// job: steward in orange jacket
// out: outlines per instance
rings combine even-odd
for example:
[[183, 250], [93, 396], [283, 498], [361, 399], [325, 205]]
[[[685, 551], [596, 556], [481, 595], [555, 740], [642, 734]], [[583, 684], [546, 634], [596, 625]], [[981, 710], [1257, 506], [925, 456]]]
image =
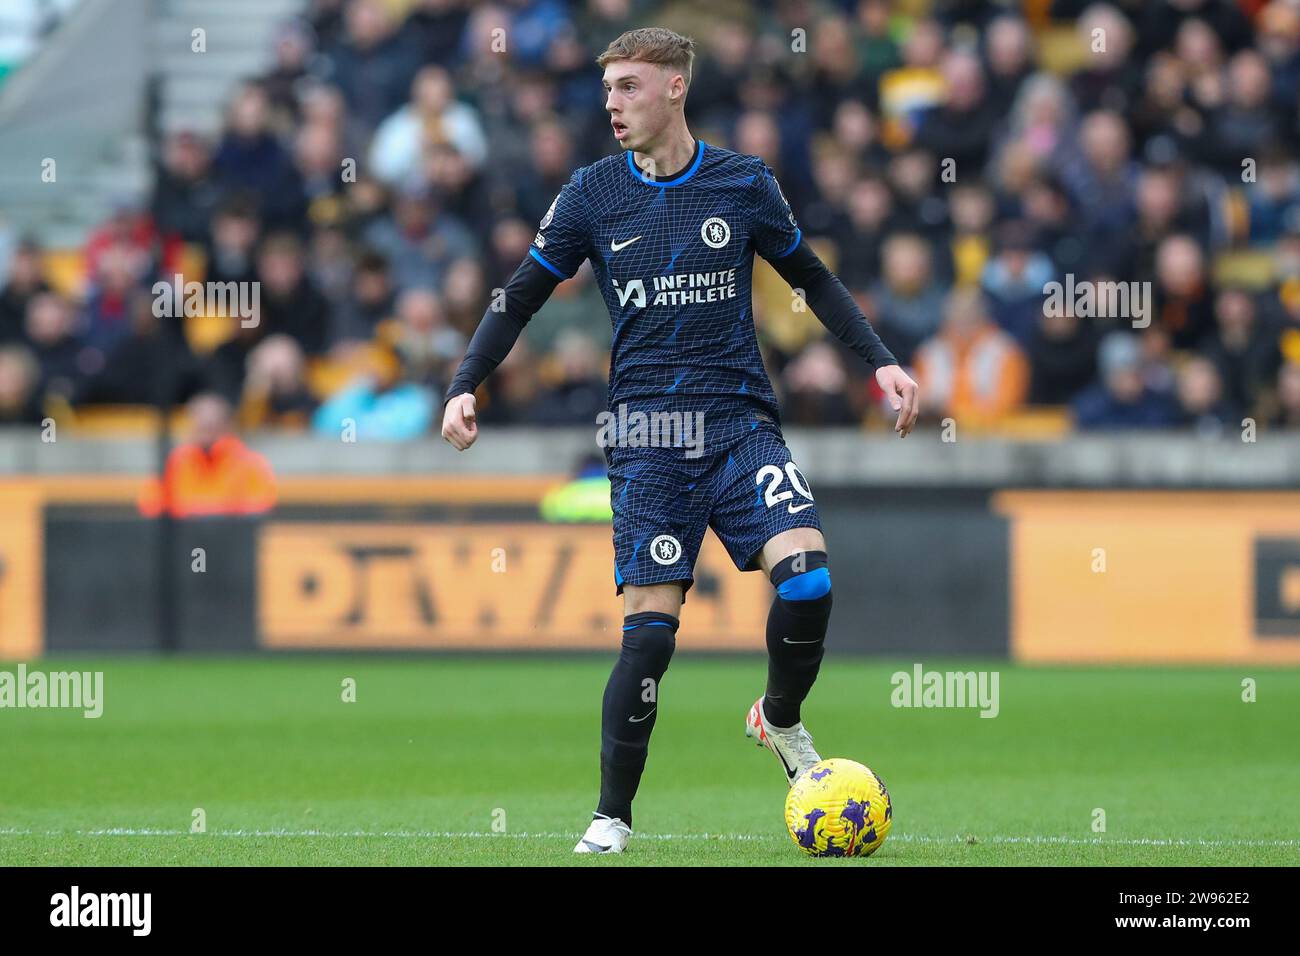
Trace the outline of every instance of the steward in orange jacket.
[[178, 446], [169, 455], [162, 482], [152, 478], [141, 494], [138, 507], [143, 515], [153, 517], [162, 513], [166, 501], [170, 515], [179, 518], [226, 515], [245, 515], [263, 513], [274, 507], [276, 499], [274, 474], [264, 457], [248, 449], [231, 431], [231, 409], [225, 400], [213, 394], [202, 394], [191, 400], [189, 411], [195, 434], [192, 442]]

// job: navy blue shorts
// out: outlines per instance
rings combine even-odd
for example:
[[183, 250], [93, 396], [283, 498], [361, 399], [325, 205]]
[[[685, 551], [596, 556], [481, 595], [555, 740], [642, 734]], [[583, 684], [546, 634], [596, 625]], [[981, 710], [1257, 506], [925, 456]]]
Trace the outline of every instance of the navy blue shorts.
[[693, 569], [706, 529], [711, 527], [740, 571], [756, 570], [763, 545], [774, 536], [792, 528], [822, 528], [809, 485], [793, 461], [777, 424], [756, 419], [729, 441], [708, 448], [702, 456], [688, 458], [681, 448], [609, 448], [606, 453], [611, 484], [616, 589], [621, 594], [623, 586], [681, 582], [685, 592], [693, 582]]

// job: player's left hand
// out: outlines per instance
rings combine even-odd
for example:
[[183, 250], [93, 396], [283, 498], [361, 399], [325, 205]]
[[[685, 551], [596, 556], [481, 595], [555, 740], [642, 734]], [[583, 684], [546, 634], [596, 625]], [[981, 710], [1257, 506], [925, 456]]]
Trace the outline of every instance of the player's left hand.
[[894, 429], [901, 437], [905, 437], [913, 429], [919, 414], [919, 389], [917, 384], [899, 365], [890, 365], [877, 369], [875, 374], [876, 380], [886, 395], [892, 408], [900, 413]]

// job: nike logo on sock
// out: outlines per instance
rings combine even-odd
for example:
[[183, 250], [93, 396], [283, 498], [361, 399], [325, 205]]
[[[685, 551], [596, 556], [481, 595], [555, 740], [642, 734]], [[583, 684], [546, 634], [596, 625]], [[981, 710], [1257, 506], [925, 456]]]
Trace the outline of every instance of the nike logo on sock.
[[782, 642], [789, 644], [809, 644], [822, 643], [818, 640], [804, 641], [794, 641], [788, 638], [784, 638]]
[[627, 722], [641, 722], [645, 720], [655, 712], [655, 708], [652, 708], [650, 712], [643, 716], [639, 718], [635, 717], [629, 717]]

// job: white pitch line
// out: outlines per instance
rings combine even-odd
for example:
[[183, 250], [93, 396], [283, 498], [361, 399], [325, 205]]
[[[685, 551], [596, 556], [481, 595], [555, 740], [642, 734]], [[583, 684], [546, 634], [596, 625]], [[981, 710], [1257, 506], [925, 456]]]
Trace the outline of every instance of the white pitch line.
[[[68, 836], [72, 837], [151, 836], [176, 837], [182, 836], [252, 838], [369, 838], [424, 839], [498, 838], [517, 839], [573, 839], [573, 833], [561, 832], [419, 831], [378, 831], [358, 830], [344, 831], [277, 829], [247, 829], [215, 830], [195, 835], [184, 829], [124, 828], [58, 830], [43, 831], [21, 828], [0, 828], [0, 836]], [[1082, 838], [1037, 835], [1017, 836], [998, 835], [994, 836], [975, 836], [973, 844], [1031, 844], [1088, 846], [1300, 847], [1300, 839], [1280, 840], [1227, 839], [1219, 840], [1164, 838]], [[787, 837], [775, 834], [732, 834], [688, 833], [682, 834], [638, 833], [636, 838], [666, 841], [726, 841], [745, 842], [784, 841]], [[942, 836], [901, 833], [892, 836], [890, 842], [897, 842], [937, 845], [961, 845], [971, 842], [967, 836]]]

